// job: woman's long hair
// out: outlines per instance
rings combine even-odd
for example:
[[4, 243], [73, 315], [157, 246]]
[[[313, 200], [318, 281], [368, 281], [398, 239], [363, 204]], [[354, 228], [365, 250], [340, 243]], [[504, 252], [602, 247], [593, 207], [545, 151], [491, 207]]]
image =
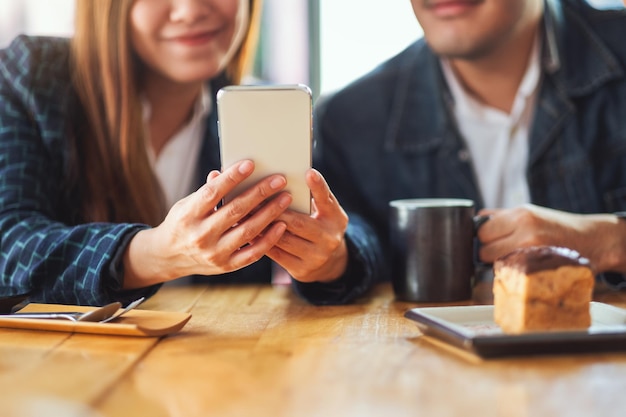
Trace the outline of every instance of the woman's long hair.
[[[71, 153], [69, 172], [80, 201], [80, 219], [90, 222], [137, 222], [156, 226], [162, 221], [166, 212], [165, 200], [157, 178], [152, 170], [146, 150], [144, 124], [138, 86], [140, 66], [132, 49], [130, 39], [129, 14], [133, 0], [77, 0], [75, 32], [72, 42], [71, 64], [73, 71], [73, 81], [78, 97], [75, 128], [73, 135], [74, 148]], [[258, 38], [261, 4], [261, 0], [250, 0], [250, 23], [247, 34], [240, 48], [226, 70], [230, 82], [237, 84], [251, 67]]]

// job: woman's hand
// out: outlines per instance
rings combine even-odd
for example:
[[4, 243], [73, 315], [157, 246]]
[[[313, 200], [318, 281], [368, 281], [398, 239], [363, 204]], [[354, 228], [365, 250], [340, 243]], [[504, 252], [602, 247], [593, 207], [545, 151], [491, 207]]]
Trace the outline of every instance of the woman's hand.
[[223, 172], [213, 171], [208, 175], [206, 183], [197, 191], [174, 205], [162, 223], [157, 227], [139, 232], [131, 241], [125, 255], [124, 288], [137, 288], [193, 274], [212, 275], [234, 271], [257, 261], [276, 244], [286, 229], [286, 223], [277, 220], [291, 202], [291, 195], [281, 192], [287, 183], [283, 175], [274, 175], [264, 179], [222, 207], [216, 209], [224, 196], [254, 171], [254, 164], [246, 159], [235, 164]]
[[492, 263], [496, 258], [508, 253], [517, 248], [539, 245], [549, 245], [567, 247], [575, 250], [589, 259], [596, 272], [612, 271], [617, 272], [626, 272], [626, 222], [611, 214], [594, 214], [584, 215], [565, 212], [532, 205], [527, 205], [511, 209], [481, 210], [479, 214], [492, 216], [479, 228], [478, 237], [481, 243], [480, 256], [481, 261]]
[[326, 282], [334, 280], [340, 277], [346, 269], [348, 258], [347, 249], [344, 236], [348, 223], [348, 217], [335, 198], [321, 174], [312, 168], [306, 174], [307, 184], [311, 190], [313, 201], [313, 210], [311, 215], [304, 214], [289, 210], [282, 214], [279, 219], [287, 224], [287, 230], [280, 238], [274, 248], [269, 251], [268, 256], [284, 268], [294, 279], [304, 282]]

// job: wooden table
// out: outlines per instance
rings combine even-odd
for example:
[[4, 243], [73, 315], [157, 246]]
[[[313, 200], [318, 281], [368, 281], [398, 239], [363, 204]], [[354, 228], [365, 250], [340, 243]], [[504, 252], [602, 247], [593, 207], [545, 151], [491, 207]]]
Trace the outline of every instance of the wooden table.
[[[140, 308], [192, 312], [193, 317], [179, 334], [163, 338], [121, 337], [20, 330], [0, 329], [0, 417], [63, 416], [185, 417], [216, 416], [336, 416], [347, 417], [388, 416], [392, 417], [441, 416], [521, 417], [562, 416], [624, 416], [626, 412], [626, 354], [597, 354], [470, 361], [428, 341], [402, 313], [417, 304], [395, 302], [389, 285], [379, 285], [369, 296], [350, 306], [311, 307], [293, 295], [289, 287], [255, 286], [204, 287], [166, 287]], [[598, 291], [595, 299], [626, 308], [626, 293]]]

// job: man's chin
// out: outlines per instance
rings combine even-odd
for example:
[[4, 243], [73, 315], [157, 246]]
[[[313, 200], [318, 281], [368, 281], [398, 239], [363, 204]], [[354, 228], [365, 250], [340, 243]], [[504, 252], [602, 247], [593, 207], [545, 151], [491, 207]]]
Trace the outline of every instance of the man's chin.
[[445, 43], [439, 42], [431, 42], [426, 39], [431, 49], [440, 57], [455, 60], [465, 60], [469, 61], [478, 60], [487, 56], [489, 53], [490, 48], [483, 45], [474, 45], [464, 44], [460, 42], [449, 42]]

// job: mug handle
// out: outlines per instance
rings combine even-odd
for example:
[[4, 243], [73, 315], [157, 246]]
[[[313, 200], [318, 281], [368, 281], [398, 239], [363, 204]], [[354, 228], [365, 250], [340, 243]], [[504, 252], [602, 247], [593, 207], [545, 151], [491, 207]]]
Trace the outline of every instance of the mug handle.
[[[474, 234], [476, 235], [480, 227], [490, 219], [492, 215], [477, 215], [473, 217], [474, 230]], [[482, 262], [478, 257], [478, 249], [481, 243], [476, 238], [474, 249], [474, 254], [475, 264], [480, 267], [489, 267], [493, 264]]]
[[477, 215], [473, 217], [474, 228], [474, 232], [476, 233], [482, 225], [488, 221], [491, 217], [491, 215]]

